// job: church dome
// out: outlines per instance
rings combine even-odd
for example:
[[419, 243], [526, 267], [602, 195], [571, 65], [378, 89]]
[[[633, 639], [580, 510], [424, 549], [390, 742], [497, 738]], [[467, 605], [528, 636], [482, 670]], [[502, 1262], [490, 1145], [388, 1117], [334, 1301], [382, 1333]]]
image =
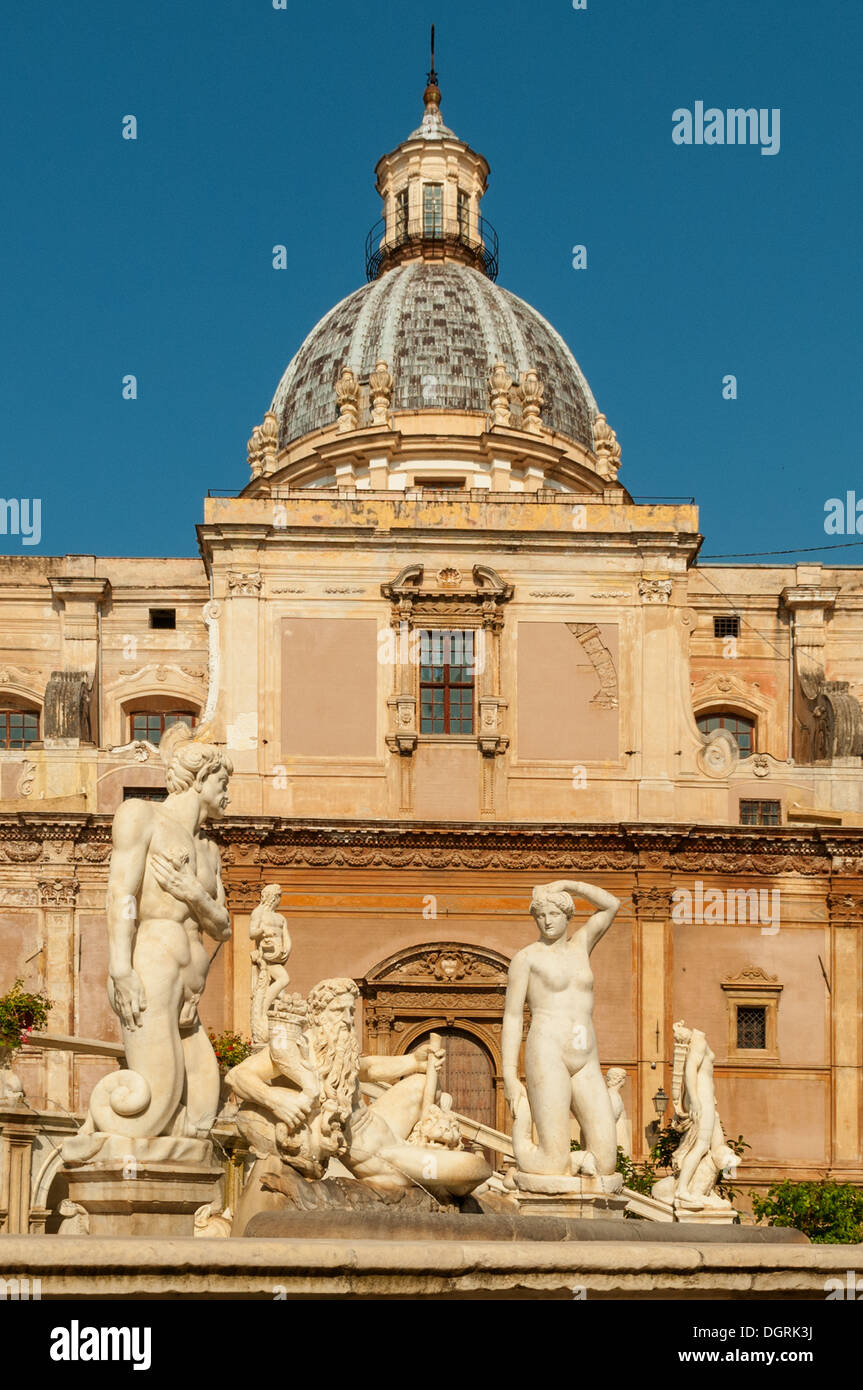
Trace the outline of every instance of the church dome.
[[394, 379], [392, 410], [474, 411], [488, 414], [488, 375], [493, 364], [501, 361], [514, 381], [530, 368], [538, 372], [543, 385], [542, 419], [545, 426], [591, 450], [593, 446], [592, 424], [598, 409], [582, 372], [562, 337], [535, 309], [491, 280], [479, 270], [456, 261], [416, 259], [396, 265], [340, 302], [315, 326], [289, 364], [276, 391], [271, 408], [278, 421], [280, 449], [314, 430], [334, 424], [338, 416], [336, 382], [346, 366], [364, 383], [380, 359], [386, 362]]

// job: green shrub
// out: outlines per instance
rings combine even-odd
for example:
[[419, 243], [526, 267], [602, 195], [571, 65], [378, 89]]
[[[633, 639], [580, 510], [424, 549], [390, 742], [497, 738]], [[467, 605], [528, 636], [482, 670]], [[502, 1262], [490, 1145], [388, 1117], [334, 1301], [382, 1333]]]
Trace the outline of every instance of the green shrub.
[[787, 1180], [770, 1186], [766, 1197], [753, 1196], [752, 1202], [755, 1218], [772, 1226], [794, 1227], [806, 1234], [813, 1243], [858, 1243], [863, 1241], [863, 1189], [850, 1184], [810, 1181], [795, 1182]]

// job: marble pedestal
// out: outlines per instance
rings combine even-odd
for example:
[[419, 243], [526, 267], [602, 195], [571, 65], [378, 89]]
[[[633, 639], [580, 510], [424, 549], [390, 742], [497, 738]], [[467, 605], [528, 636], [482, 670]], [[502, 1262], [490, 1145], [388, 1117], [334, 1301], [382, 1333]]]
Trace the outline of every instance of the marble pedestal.
[[67, 1159], [63, 1174], [68, 1182], [69, 1198], [86, 1210], [90, 1236], [111, 1236], [194, 1237], [194, 1212], [215, 1199], [224, 1170], [214, 1162], [211, 1141], [180, 1139], [126, 1140], [111, 1136], [92, 1158], [79, 1161]]
[[526, 1214], [553, 1215], [584, 1219], [623, 1218], [628, 1200], [623, 1192], [622, 1174], [616, 1173], [606, 1176], [565, 1176], [529, 1174], [516, 1170], [514, 1174], [519, 1212]]

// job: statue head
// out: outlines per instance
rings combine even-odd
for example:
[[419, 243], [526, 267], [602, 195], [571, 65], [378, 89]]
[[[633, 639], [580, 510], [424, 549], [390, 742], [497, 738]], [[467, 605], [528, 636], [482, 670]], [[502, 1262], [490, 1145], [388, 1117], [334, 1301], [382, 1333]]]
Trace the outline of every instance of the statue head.
[[281, 885], [277, 884], [268, 884], [262, 889], [260, 897], [261, 905], [272, 910], [276, 908], [279, 904], [281, 899], [282, 891]]
[[320, 982], [308, 993], [307, 1000], [313, 1024], [321, 1026], [333, 1026], [338, 1021], [349, 1027], [353, 1027], [355, 1002], [359, 994], [358, 988], [354, 981], [347, 977], [335, 977]]
[[164, 732], [160, 745], [160, 754], [166, 766], [166, 784], [169, 795], [183, 792], [195, 787], [208, 817], [216, 819], [224, 815], [229, 803], [227, 791], [228, 781], [233, 771], [232, 763], [223, 750], [214, 745], [194, 738], [192, 731], [185, 723], [177, 722]]
[[606, 1074], [606, 1081], [609, 1089], [620, 1090], [627, 1079], [627, 1074], [624, 1068], [618, 1067], [610, 1067]]
[[575, 911], [573, 900], [567, 891], [550, 891], [541, 885], [533, 889], [529, 911], [535, 920], [541, 936], [546, 939], [557, 940], [566, 933], [568, 924]]

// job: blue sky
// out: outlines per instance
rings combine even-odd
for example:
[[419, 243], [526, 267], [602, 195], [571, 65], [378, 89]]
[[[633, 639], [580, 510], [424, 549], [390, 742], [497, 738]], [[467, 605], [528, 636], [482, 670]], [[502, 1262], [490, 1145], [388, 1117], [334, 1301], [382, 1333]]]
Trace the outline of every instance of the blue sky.
[[[707, 555], [813, 547], [852, 539], [861, 545], [807, 557], [863, 565], [863, 536], [824, 536], [825, 500], [863, 486], [860, 464], [860, 83], [863, 13], [858, 3], [806, 3], [802, 0], [593, 0], [580, 12], [567, 0], [417, 6], [385, 0], [361, 9], [344, 1], [274, 10], [271, 0], [148, 0], [145, 5], [85, 0], [80, 5], [17, 5], [6, 12], [0, 88], [5, 212], [2, 234], [1, 495], [42, 498], [42, 541], [37, 548], [0, 534], [4, 553], [191, 554], [207, 488], [240, 490], [246, 480], [245, 441], [267, 407], [285, 365], [320, 315], [363, 282], [363, 238], [379, 214], [373, 164], [419, 123], [430, 24], [435, 20], [444, 121], [490, 160], [493, 176], [482, 208], [501, 236], [501, 283], [536, 306], [567, 339], [623, 445], [622, 479], [634, 495], [696, 496]], [[671, 112], [700, 100], [707, 106], [781, 109], [781, 149], [774, 157], [754, 147], [674, 145]], [[275, 243], [288, 246], [289, 270], [271, 268]], [[122, 377], [137, 376], [138, 400], [122, 400]], [[587, 270], [572, 270], [574, 244], [588, 246]], [[121, 139], [122, 117], [138, 120], [138, 141]], [[724, 375], [737, 376], [738, 400], [722, 399]]]

